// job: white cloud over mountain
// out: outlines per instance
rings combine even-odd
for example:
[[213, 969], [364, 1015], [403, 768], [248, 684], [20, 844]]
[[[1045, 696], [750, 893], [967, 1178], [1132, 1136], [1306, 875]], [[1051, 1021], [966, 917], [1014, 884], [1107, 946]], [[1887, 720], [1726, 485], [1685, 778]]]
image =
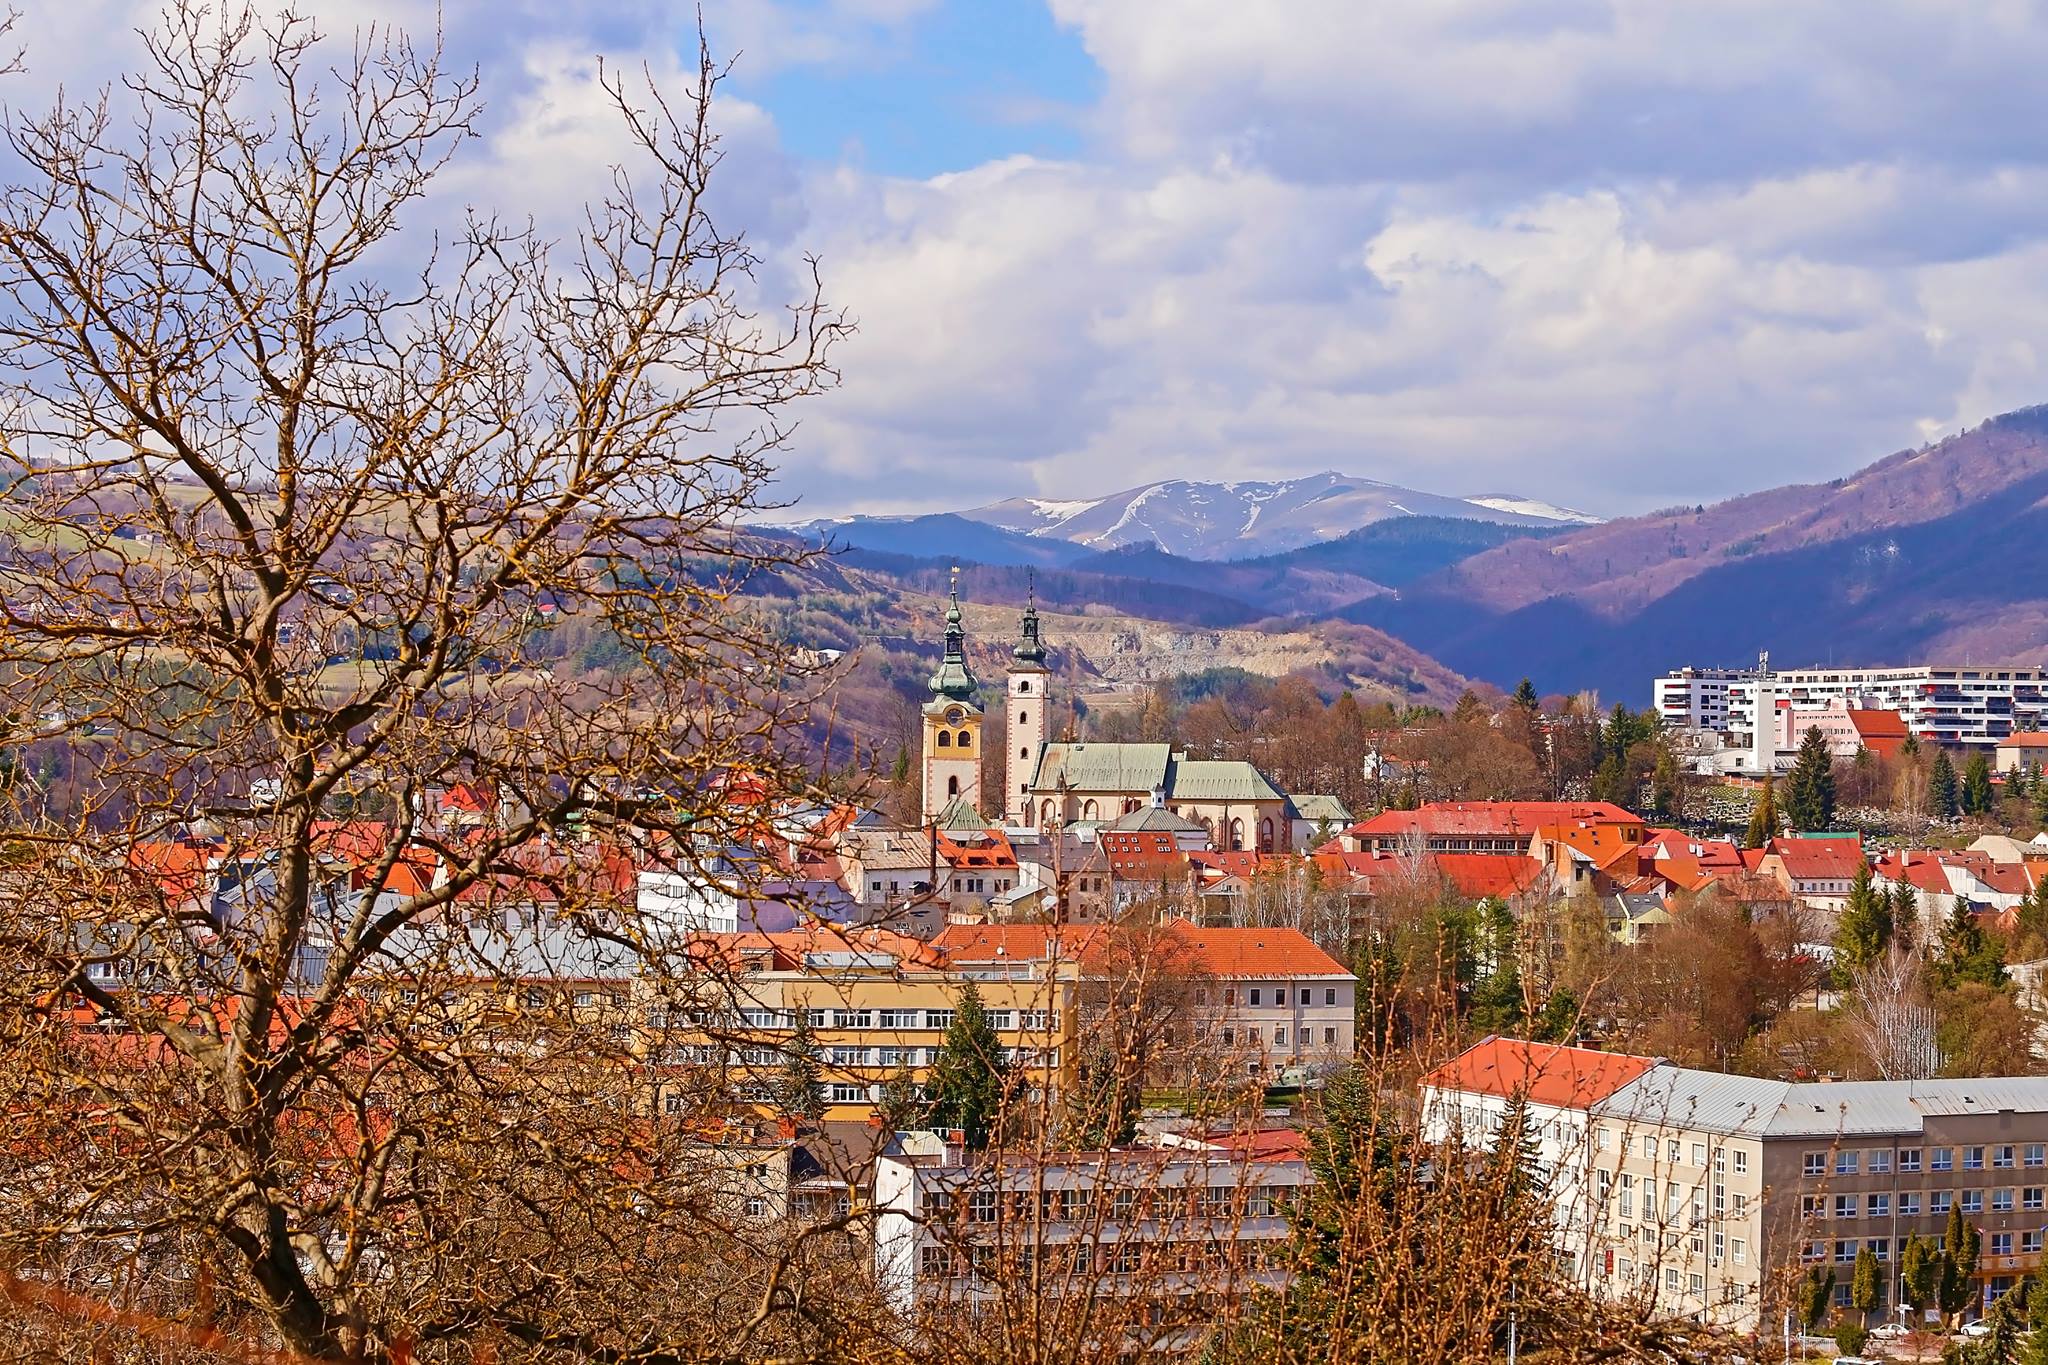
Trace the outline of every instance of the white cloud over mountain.
[[[2024, 0], [1961, 6], [1934, 0], [1535, 0], [1292, 0], [1051, 0], [1103, 74], [1082, 152], [1063, 160], [1004, 156], [926, 180], [793, 160], [779, 144], [773, 101], [727, 108], [726, 204], [785, 271], [808, 249], [862, 330], [841, 355], [845, 386], [804, 413], [786, 480], [811, 513], [969, 505], [1011, 493], [1091, 494], [1161, 478], [1250, 478], [1333, 467], [1445, 493], [1509, 490], [1608, 513], [1693, 501], [1795, 478], [1825, 478], [1995, 411], [2048, 399], [2042, 332], [2048, 226], [2048, 15]], [[449, 12], [451, 47], [481, 64], [495, 104], [485, 154], [451, 182], [451, 194], [562, 222], [617, 137], [590, 89], [594, 50], [676, 76], [676, 15], [655, 4], [534, 5]], [[932, 16], [929, 0], [749, 5], [713, 8], [712, 32], [769, 70], [871, 61]], [[128, 7], [83, 0], [64, 17], [28, 21], [32, 90], [107, 57], [84, 36], [117, 28]], [[355, 0], [332, 13], [345, 23], [389, 11], [416, 23], [417, 4]]]

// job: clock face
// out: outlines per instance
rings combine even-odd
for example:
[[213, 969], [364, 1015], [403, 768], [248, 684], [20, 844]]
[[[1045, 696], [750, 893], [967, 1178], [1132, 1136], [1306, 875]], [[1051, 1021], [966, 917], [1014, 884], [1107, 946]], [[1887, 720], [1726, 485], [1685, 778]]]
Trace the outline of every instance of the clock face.
[[947, 709], [946, 716], [947, 723], [958, 725], [964, 718], [964, 711], [956, 707]]

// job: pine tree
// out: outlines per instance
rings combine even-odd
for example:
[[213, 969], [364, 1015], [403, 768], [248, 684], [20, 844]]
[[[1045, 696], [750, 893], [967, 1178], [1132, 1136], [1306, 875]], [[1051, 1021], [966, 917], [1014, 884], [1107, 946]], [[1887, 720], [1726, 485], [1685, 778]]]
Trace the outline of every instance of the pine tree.
[[1936, 1244], [1915, 1234], [1909, 1234], [1901, 1251], [1901, 1297], [1911, 1310], [1916, 1322], [1924, 1317], [1925, 1309], [1938, 1305], [1941, 1277], [1941, 1260]]
[[1964, 902], [1958, 899], [1948, 923], [1943, 930], [1934, 969], [1935, 978], [1943, 989], [1952, 990], [1965, 983], [1973, 982], [2001, 990], [2009, 984], [2002, 951], [1997, 941], [1986, 935]]
[[2030, 796], [2034, 822], [2048, 829], [2048, 766], [2036, 771], [2033, 779]]
[[825, 1110], [821, 1054], [810, 1026], [808, 1010], [800, 1006], [796, 1010], [795, 1027], [784, 1045], [782, 1071], [774, 1090], [776, 1105], [788, 1116], [817, 1122], [823, 1118]]
[[1539, 1041], [1558, 1042], [1570, 1042], [1579, 1025], [1580, 1003], [1572, 991], [1561, 986], [1552, 992], [1541, 1010], [1531, 1022], [1530, 1031], [1533, 1038]]
[[1683, 775], [1675, 752], [1667, 745], [1659, 745], [1652, 775], [1651, 807], [1656, 817], [1665, 820], [1677, 820], [1683, 818], [1684, 794]]
[[1816, 1265], [1809, 1267], [1799, 1287], [1797, 1302], [1798, 1314], [1803, 1325], [1809, 1332], [1817, 1329], [1825, 1318], [1832, 1301], [1838, 1275], [1833, 1269]]
[[2044, 878], [2018, 906], [2015, 924], [2015, 940], [2022, 948], [2023, 956], [2029, 958], [2048, 955], [2048, 878]]
[[1902, 950], [1911, 951], [1915, 944], [1919, 927], [1919, 911], [1916, 893], [1909, 884], [1899, 883], [1892, 888], [1888, 897], [1889, 911], [1893, 940]]
[[1540, 699], [1529, 677], [1524, 677], [1518, 685], [1511, 698], [1511, 704], [1523, 713], [1533, 727], [1540, 710]]
[[1972, 1279], [1978, 1260], [1981, 1240], [1976, 1228], [1962, 1218], [1960, 1203], [1952, 1204], [1940, 1248], [1938, 1306], [1946, 1322], [1951, 1321], [1972, 1302], [1974, 1290]]
[[2019, 1365], [2048, 1365], [2048, 1267], [2039, 1267], [2025, 1280], [2027, 1325], [2029, 1336], [2016, 1358]]
[[1790, 776], [1786, 809], [1787, 822], [1793, 830], [1806, 832], [1824, 831], [1832, 828], [1835, 812], [1836, 797], [1831, 754], [1825, 737], [1818, 727], [1809, 728], [1802, 740], [1794, 768]]
[[893, 784], [900, 786], [908, 782], [910, 771], [910, 761], [907, 746], [900, 745], [892, 770], [891, 780]]
[[1764, 778], [1762, 788], [1752, 812], [1743, 846], [1751, 850], [1764, 848], [1778, 832], [1779, 820], [1775, 799], [1774, 778], [1767, 774]]
[[877, 1105], [877, 1113], [885, 1130], [893, 1132], [914, 1129], [921, 1125], [925, 1109], [922, 1094], [907, 1063], [899, 1063], [898, 1067], [882, 1085]]
[[1963, 772], [1960, 796], [1961, 808], [1965, 814], [1976, 816], [1990, 814], [1994, 801], [1988, 760], [1984, 752], [1980, 749], [1972, 753], [1967, 761]]
[[1889, 894], [1874, 891], [1870, 866], [1866, 863], [1860, 865], [1838, 922], [1836, 940], [1837, 962], [1844, 971], [1851, 971], [1868, 965], [1884, 952], [1894, 932], [1892, 906]]
[[1526, 1024], [1526, 1002], [1519, 972], [1518, 929], [1510, 908], [1499, 897], [1489, 897], [1478, 906], [1479, 929], [1485, 974], [1474, 988], [1469, 1018], [1473, 1028], [1484, 1033], [1520, 1035]]
[[1000, 1124], [1005, 1096], [1007, 1068], [999, 1038], [991, 1025], [976, 986], [971, 981], [964, 986], [956, 1004], [955, 1014], [931, 1068], [928, 1089], [930, 1120], [936, 1128], [961, 1130], [970, 1149], [984, 1149]]
[[1937, 818], [1953, 818], [1959, 811], [1959, 795], [1957, 774], [1946, 750], [1937, 749], [1930, 771], [1927, 788], [1927, 813]]

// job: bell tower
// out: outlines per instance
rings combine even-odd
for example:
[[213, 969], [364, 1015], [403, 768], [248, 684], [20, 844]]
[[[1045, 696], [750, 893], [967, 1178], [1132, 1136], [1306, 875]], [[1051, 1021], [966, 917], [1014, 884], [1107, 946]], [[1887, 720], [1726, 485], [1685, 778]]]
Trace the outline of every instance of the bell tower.
[[979, 782], [983, 712], [974, 700], [978, 685], [966, 663], [956, 567], [952, 572], [942, 661], [928, 684], [933, 698], [922, 706], [923, 725], [921, 822], [931, 823], [956, 799], [978, 811], [980, 807]]
[[1007, 699], [1010, 710], [1006, 720], [1007, 746], [1004, 764], [1005, 781], [1004, 808], [1012, 825], [1028, 826], [1035, 822], [1029, 787], [1048, 735], [1050, 673], [1045, 664], [1045, 650], [1041, 640], [1034, 585], [1022, 621], [1020, 638], [1012, 652], [1014, 657], [1007, 671]]

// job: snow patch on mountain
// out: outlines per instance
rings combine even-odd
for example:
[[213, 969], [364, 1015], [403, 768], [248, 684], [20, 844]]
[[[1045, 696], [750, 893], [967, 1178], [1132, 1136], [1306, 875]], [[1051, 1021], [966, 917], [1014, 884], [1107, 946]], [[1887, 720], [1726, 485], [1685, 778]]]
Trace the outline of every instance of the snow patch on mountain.
[[1602, 524], [1606, 519], [1588, 513], [1555, 505], [1544, 501], [1508, 495], [1472, 496], [1465, 501], [1492, 510], [1570, 524], [1589, 525]]

